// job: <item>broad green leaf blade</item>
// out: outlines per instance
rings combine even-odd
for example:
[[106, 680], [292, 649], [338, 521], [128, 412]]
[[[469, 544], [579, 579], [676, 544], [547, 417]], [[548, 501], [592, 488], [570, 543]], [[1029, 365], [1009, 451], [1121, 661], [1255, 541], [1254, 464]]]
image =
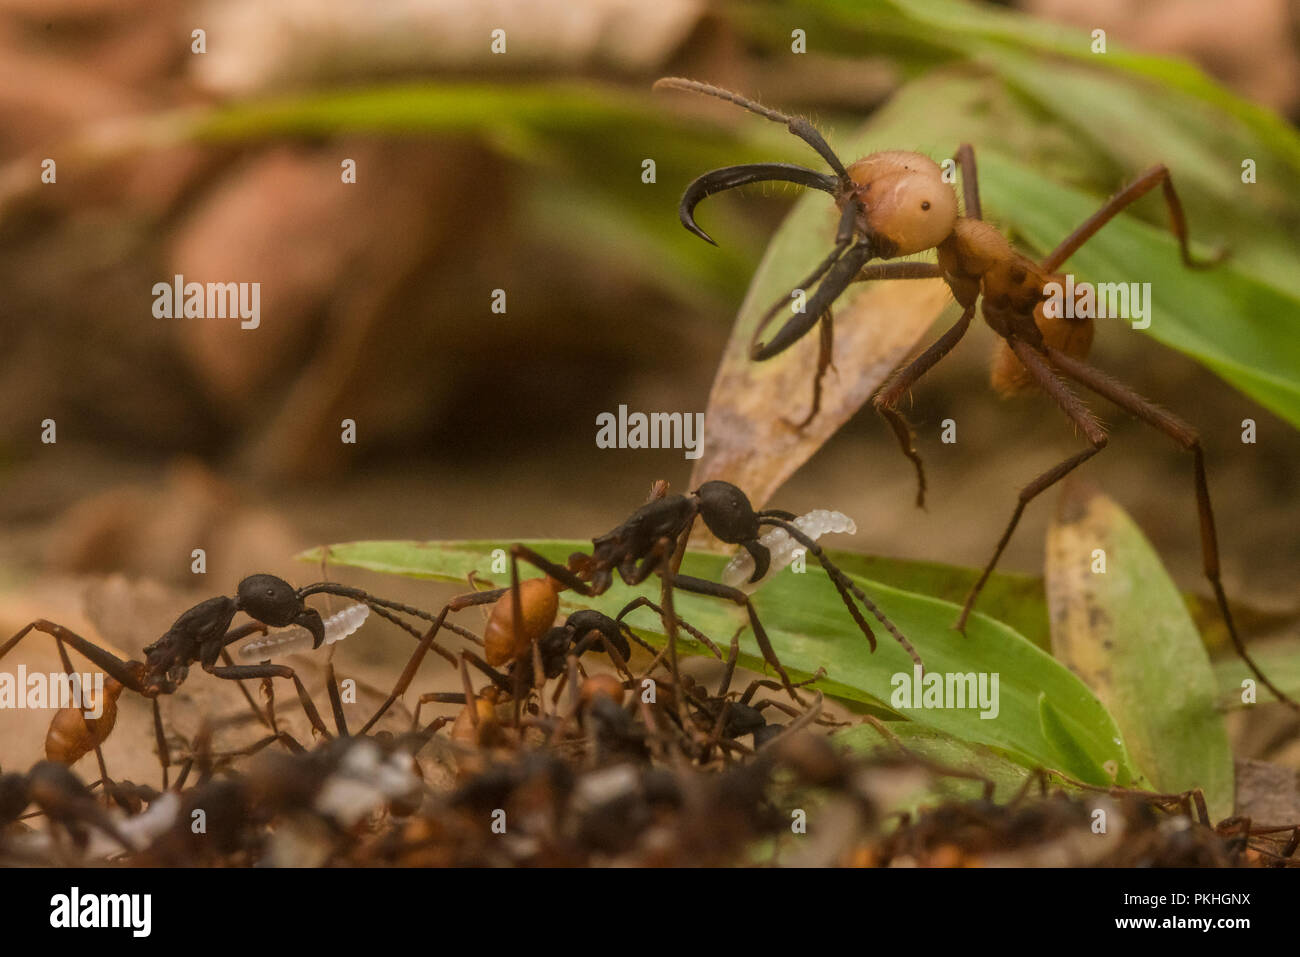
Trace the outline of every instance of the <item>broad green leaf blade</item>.
[[1072, 731], [1068, 723], [1048, 699], [1046, 694], [1041, 694], [1038, 699], [1040, 726], [1044, 736], [1052, 745], [1063, 761], [1062, 766], [1088, 768], [1088, 773], [1085, 777], [1086, 781], [1106, 780], [1109, 776], [1108, 769], [1095, 761], [1085, 746]]
[[[892, 754], [904, 749], [945, 767], [976, 773], [994, 784], [992, 800], [1003, 804], [1017, 795], [1031, 775], [1031, 769], [988, 746], [969, 743], [913, 722], [891, 721], [884, 725], [896, 741], [884, 736], [872, 724], [864, 723], [836, 733], [833, 740], [858, 752]], [[984, 784], [969, 779], [939, 776], [920, 799], [912, 802], [912, 807], [924, 803], [933, 804], [945, 800], [959, 799], [972, 800], [983, 796]]]
[[[1300, 424], [1300, 299], [1228, 262], [1210, 270], [1195, 272], [1182, 268], [1176, 241], [1165, 231], [1121, 215], [1066, 264], [1083, 281], [1150, 284], [1151, 313], [1148, 335], [1201, 361], [1221, 377], [1296, 426]], [[1016, 210], [1009, 214], [1017, 233], [1038, 249], [1048, 250], [1099, 206], [1097, 200], [1043, 179], [1031, 170], [998, 154], [987, 152], [980, 157], [981, 184], [993, 208]]]
[[[1214, 669], [1218, 692], [1218, 705], [1221, 710], [1236, 710], [1276, 700], [1268, 689], [1263, 686], [1240, 658], [1234, 655], [1215, 662]], [[1260, 668], [1284, 693], [1294, 696], [1300, 695], [1300, 639], [1284, 638], [1250, 645], [1250, 654]], [[1247, 691], [1247, 681], [1254, 696], [1253, 701], [1242, 700]]]
[[1202, 787], [1215, 820], [1231, 814], [1233, 805], [1233, 763], [1223, 718], [1215, 708], [1216, 684], [1206, 651], [1180, 595], [1154, 551], [1134, 522], [1112, 501], [1080, 481], [1067, 483], [1047, 539], [1047, 581], [1055, 656], [1087, 683], [1112, 712], [1147, 786], [1167, 793]]
[[[828, 554], [839, 567], [859, 577], [960, 605], [981, 574], [981, 570], [935, 562], [891, 558], [828, 549]], [[979, 607], [982, 613], [1011, 627], [1038, 647], [1050, 650], [1050, 630], [1044, 585], [1041, 576], [995, 571], [986, 582], [980, 594]]]
[[[1007, 751], [1028, 764], [1055, 767], [1091, 783], [1108, 784], [1095, 769], [1112, 760], [1119, 769], [1121, 784], [1129, 780], [1129, 760], [1114, 722], [1094, 695], [1071, 673], [1008, 626], [977, 613], [964, 636], [951, 629], [959, 609], [956, 605], [863, 579], [854, 579], [916, 646], [930, 674], [954, 676], [952, 704], [956, 705], [956, 676], [997, 676], [996, 717], [993, 707], [909, 707], [900, 692], [914, 681], [913, 663], [904, 650], [880, 628], [876, 653], [856, 630], [831, 582], [814, 564], [802, 575], [788, 568], [758, 591], [753, 601], [780, 658], [791, 673], [806, 677], [825, 667], [828, 677], [819, 685], [826, 693], [857, 702], [891, 707], [917, 723]], [[491, 553], [508, 542], [358, 542], [329, 546], [328, 562], [409, 576], [461, 581], [471, 569], [482, 575], [491, 565]], [[675, 602], [678, 615], [721, 644], [748, 622], [741, 608], [720, 601], [677, 592]], [[1069, 762], [1043, 734], [1039, 718], [1039, 694], [1047, 695], [1088, 756], [1088, 762]], [[657, 583], [634, 590], [617, 583], [605, 595], [590, 600], [566, 594], [573, 601], [614, 615], [636, 595], [657, 596]], [[683, 573], [717, 581], [726, 557], [691, 552], [683, 565]], [[559, 562], [590, 543], [549, 541], [528, 543], [548, 557]], [[663, 632], [657, 616], [641, 608], [629, 619], [634, 626], [652, 634]], [[748, 632], [741, 637], [744, 665], [761, 670], [764, 664]], [[319, 561], [317, 551], [299, 557]]]
[[[839, 29], [829, 31], [828, 41], [857, 55], [876, 35], [883, 38], [889, 49], [908, 55], [907, 41], [927, 51], [932, 59], [976, 60], [983, 67], [1005, 73], [1008, 60], [1031, 61], [1043, 82], [1056, 82], [1060, 73], [1071, 68], [1062, 58], [1069, 58], [1103, 76], [1146, 87], [1148, 99], [1158, 103], [1178, 99], [1235, 118], [1254, 141], [1296, 170], [1300, 170], [1300, 134], [1279, 115], [1232, 92], [1190, 62], [1128, 50], [1108, 40], [1105, 55], [1094, 53], [1091, 32], [983, 3], [946, 0], [806, 0], [806, 10], [830, 16]], [[1068, 82], [1063, 80], [1056, 85], [1063, 101], [1074, 93]]]

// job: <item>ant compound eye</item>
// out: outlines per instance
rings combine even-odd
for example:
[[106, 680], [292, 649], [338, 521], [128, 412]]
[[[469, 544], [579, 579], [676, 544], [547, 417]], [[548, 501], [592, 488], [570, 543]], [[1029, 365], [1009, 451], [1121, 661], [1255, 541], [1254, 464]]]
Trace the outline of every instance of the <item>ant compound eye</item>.
[[928, 211], [931, 207], [931, 203], [927, 200], [921, 203], [921, 210]]

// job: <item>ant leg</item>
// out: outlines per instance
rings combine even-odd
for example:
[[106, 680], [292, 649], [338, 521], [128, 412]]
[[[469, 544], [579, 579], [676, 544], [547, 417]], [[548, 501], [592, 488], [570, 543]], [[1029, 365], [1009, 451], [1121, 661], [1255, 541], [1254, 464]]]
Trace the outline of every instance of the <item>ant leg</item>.
[[463, 671], [467, 663], [472, 665], [490, 679], [499, 690], [514, 694], [514, 684], [512, 680], [495, 669], [474, 652], [464, 650], [461, 654], [461, 666]]
[[387, 711], [406, 691], [418, 670], [429, 648], [436, 647], [434, 639], [451, 607], [449, 604], [443, 608], [436, 621], [429, 627], [417, 648], [408, 661], [392, 690], [386, 699], [362, 727], [359, 733], [363, 737]]
[[1251, 671], [1277, 699], [1300, 712], [1300, 705], [1274, 685], [1263, 673], [1248, 653], [1236, 627], [1221, 580], [1216, 528], [1209, 493], [1202, 449], [1197, 431], [1173, 414], [1161, 408], [1095, 367], [1048, 347], [1047, 356], [1060, 372], [1133, 415], [1172, 439], [1193, 455], [1195, 488], [1199, 520], [1204, 574], [1212, 586], [1217, 604], [1235, 650]]
[[[400, 612], [427, 622], [438, 621], [438, 616], [409, 605], [376, 597], [361, 589], [329, 582], [320, 582], [298, 589], [297, 594], [302, 599], [314, 594], [323, 594], [350, 598], [366, 605], [376, 614], [406, 630], [417, 642], [423, 639], [424, 632], [398, 617], [394, 612]], [[444, 621], [442, 627], [473, 641], [477, 637], [453, 623]], [[455, 666], [456, 659], [439, 646], [434, 646], [434, 650]]]
[[525, 545], [516, 544], [511, 547], [511, 559], [522, 559], [577, 593], [584, 596], [591, 596], [593, 592], [589, 584], [583, 581], [572, 571], [566, 567], [551, 561]]
[[37, 619], [28, 624], [0, 647], [0, 660], [27, 635], [34, 630], [48, 635], [64, 642], [107, 674], [129, 689], [138, 693], [144, 693], [141, 677], [145, 667], [142, 663], [124, 660], [62, 626], [44, 619]]
[[[427, 652], [431, 649], [458, 668], [463, 661], [437, 644], [433, 639], [442, 627], [453, 628], [445, 619], [449, 612], [462, 610], [468, 607], [493, 603], [508, 592], [508, 587], [489, 591], [477, 591], [454, 597], [446, 604], [429, 629], [422, 635], [420, 643], [412, 654], [391, 693], [365, 724], [359, 734], [364, 735], [407, 690]], [[456, 634], [467, 634], [472, 640], [482, 644], [477, 636], [456, 627]]]
[[[138, 693], [144, 694], [143, 675], [146, 666], [140, 662], [123, 660], [65, 627], [44, 619], [37, 619], [22, 628], [0, 648], [0, 660], [32, 631], [37, 631], [54, 637], [64, 662], [70, 664], [63, 646], [68, 645], [123, 686]], [[168, 765], [167, 750], [156, 696], [153, 696], [155, 730], [163, 776], [163, 790], [167, 789]]]
[[761, 520], [762, 524], [774, 525], [783, 529], [814, 555], [827, 573], [855, 620], [864, 631], [874, 652], [875, 648], [874, 635], [852, 601], [853, 596], [874, 616], [899, 643], [917, 665], [923, 667], [921, 659], [911, 642], [905, 637], [871, 599], [840, 569], [831, 560], [818, 543], [795, 525], [785, 521], [768, 518]]
[[163, 791], [168, 790], [169, 783], [170, 753], [164, 730], [158, 696], [151, 699], [153, 724], [154, 728], [156, 748], [161, 770]]
[[769, 342], [761, 342], [760, 337], [789, 301], [788, 297], [779, 298], [758, 321], [751, 338], [750, 358], [756, 361], [766, 360], [784, 351], [805, 335], [830, 309], [834, 302], [856, 278], [860, 271], [875, 255], [870, 240], [853, 241], [856, 206], [850, 203], [845, 206], [838, 229], [834, 248], [795, 289], [806, 292], [816, 284], [816, 289], [803, 303], [803, 309], [787, 320]]
[[348, 727], [344, 713], [339, 688], [336, 680], [334, 666], [332, 660], [327, 663], [326, 676], [326, 683], [335, 725], [338, 736], [343, 737], [349, 737]]
[[[778, 683], [771, 680], [759, 678], [751, 682], [738, 700], [743, 704], [748, 704], [760, 688], [766, 688], [772, 690], [782, 690], [782, 686]], [[816, 675], [793, 684], [797, 688], [802, 688], [810, 685], [826, 675], [825, 668], [819, 668]], [[790, 706], [776, 701], [765, 701], [754, 707], [760, 709], [769, 705], [775, 706], [789, 714], [803, 713], [790, 710]]]
[[923, 463], [915, 447], [915, 434], [898, 408], [899, 400], [919, 379], [954, 348], [966, 333], [974, 316], [975, 304], [973, 303], [964, 309], [956, 323], [936, 341], [908, 364], [894, 373], [872, 400], [876, 409], [888, 422], [895, 434], [902, 452], [913, 463], [916, 470], [918, 485], [916, 505], [923, 508], [927, 488]]
[[724, 700], [729, 693], [739, 656], [739, 637], [745, 626], [741, 626], [733, 635], [730, 644], [724, 670], [719, 682], [717, 697]]
[[797, 423], [785, 420], [796, 431], [802, 432], [820, 412], [823, 392], [823, 382], [826, 372], [834, 367], [833, 358], [834, 343], [833, 316], [831, 311], [827, 310], [818, 326], [820, 333], [817, 365], [813, 380], [813, 396], [809, 411], [805, 417]]
[[380, 608], [388, 609], [406, 614], [427, 621], [433, 621], [436, 616], [413, 606], [377, 597], [361, 589], [332, 582], [317, 582], [297, 589], [296, 594], [298, 598], [303, 599], [315, 594], [322, 594], [339, 597], [349, 598], [369, 606], [376, 611]]
[[749, 596], [741, 590], [718, 583], [689, 576], [676, 576], [675, 585], [682, 590], [690, 593], [720, 598], [731, 601], [745, 608], [755, 637], [765, 661], [772, 666], [781, 679], [782, 686], [790, 697], [802, 706], [806, 704], [798, 694], [795, 686], [773, 649]]
[[982, 220], [982, 210], [979, 195], [978, 178], [974, 150], [970, 143], [962, 143], [953, 157], [962, 170], [962, 179], [964, 206], [964, 216], [969, 219]]
[[[91, 719], [82, 717], [94, 741], [93, 750], [96, 757], [106, 798], [111, 801], [110, 792], [115, 784], [108, 774], [100, 743], [94, 733], [96, 725], [98, 719]], [[56, 646], [66, 675], [79, 682], [74, 671], [66, 649], [61, 639], [56, 636]], [[101, 702], [102, 707], [107, 708], [107, 702]]]
[[[623, 678], [634, 678], [627, 661], [606, 635], [598, 629], [593, 628], [579, 640], [575, 642], [570, 652], [576, 659], [599, 644]], [[535, 681], [535, 686], [539, 688], [539, 697], [544, 697], [540, 692], [541, 684]], [[537, 648], [536, 644], [532, 647]]]
[[834, 171], [840, 182], [847, 184], [849, 177], [843, 164], [818, 131], [804, 118], [790, 116], [764, 106], [754, 101], [727, 90], [697, 81], [676, 77], [666, 77], [656, 81], [652, 88], [656, 90], [666, 88], [698, 93], [723, 99], [765, 118], [785, 125], [792, 134], [803, 140], [822, 156]]
[[[423, 640], [426, 632], [413, 627], [408, 623], [378, 607], [370, 606], [372, 611], [403, 628], [419, 642]], [[472, 641], [479, 642], [479, 637], [461, 627], [450, 622], [442, 622], [440, 626]], [[435, 642], [431, 649], [454, 666], [457, 660], [453, 654]], [[460, 601], [464, 596], [452, 599], [447, 607], [452, 611], [478, 603], [473, 601]], [[493, 600], [498, 596], [495, 592], [492, 597], [483, 599], [484, 604]], [[475, 593], [485, 596], [489, 593]], [[436, 617], [428, 620], [438, 621]]]
[[1162, 187], [1165, 202], [1170, 214], [1172, 230], [1179, 243], [1182, 261], [1188, 269], [1203, 269], [1215, 265], [1226, 257], [1227, 250], [1221, 247], [1207, 260], [1194, 259], [1189, 249], [1188, 231], [1184, 211], [1173, 186], [1169, 171], [1162, 163], [1147, 170], [1132, 183], [1106, 201], [1101, 208], [1072, 233], [1052, 252], [1040, 264], [1047, 273], [1055, 273], [1063, 263], [1115, 216], [1158, 185]]
[[[258, 706], [243, 682], [239, 681], [237, 685], [241, 693], [260, 723], [273, 730], [273, 713], [270, 718]], [[241, 637], [259, 631], [263, 634], [267, 633], [267, 627], [260, 623], [254, 623], [233, 630], [227, 633], [223, 641], [227, 645]], [[225, 665], [234, 667], [235, 663], [227, 649], [223, 647], [220, 654], [222, 660]]]
[[[648, 568], [655, 553], [666, 554], [669, 559], [660, 567], [661, 590], [661, 602], [666, 633], [666, 648], [674, 689], [681, 689], [682, 683], [679, 668], [677, 641], [677, 631], [678, 619], [675, 612], [673, 596], [678, 571], [684, 558], [689, 538], [698, 514], [693, 512], [676, 541], [666, 537], [659, 538], [642, 566]], [[683, 696], [674, 693], [678, 719], [686, 727], [686, 711]]]
[[432, 703], [465, 705], [467, 701], [464, 693], [456, 692], [434, 692], [421, 695], [418, 699], [413, 718], [413, 726], [418, 728], [420, 715], [423, 705]]
[[1015, 338], [1007, 338], [1007, 342], [1016, 355], [1042, 388], [1054, 399], [1074, 425], [1083, 431], [1091, 446], [1040, 475], [1021, 490], [1016, 508], [992, 556], [966, 598], [954, 628], [964, 633], [967, 620], [981, 591], [1010, 539], [1027, 504], [1036, 496], [1060, 480], [1077, 467], [1103, 449], [1107, 443], [1106, 432], [1085, 405], [1053, 371], [1044, 358], [1031, 346]]
[[235, 680], [249, 678], [287, 678], [293, 681], [301, 705], [314, 730], [329, 740], [333, 737], [325, 726], [315, 706], [301, 681], [293, 669], [285, 665], [263, 664], [253, 665], [213, 666], [207, 669], [214, 676], [228, 680]]
[[[623, 621], [623, 617], [639, 607], [647, 607], [662, 618], [667, 614], [663, 608], [644, 596], [639, 596], [630, 602], [616, 615], [614, 620], [620, 623], [628, 637], [653, 654], [657, 654], [658, 650], [636, 635]], [[722, 659], [721, 651], [708, 637], [683, 619], [677, 618], [677, 624], [695, 639], [713, 652], [717, 658]]]

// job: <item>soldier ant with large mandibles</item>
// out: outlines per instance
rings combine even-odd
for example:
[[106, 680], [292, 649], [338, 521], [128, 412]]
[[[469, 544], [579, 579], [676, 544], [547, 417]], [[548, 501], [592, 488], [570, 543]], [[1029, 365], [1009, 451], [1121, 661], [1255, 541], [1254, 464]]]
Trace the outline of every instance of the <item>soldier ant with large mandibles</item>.
[[[230, 680], [285, 678], [293, 681], [298, 698], [314, 730], [329, 738], [318, 711], [292, 667], [268, 662], [234, 665], [226, 649], [232, 643], [269, 627], [303, 626], [313, 637], [316, 648], [325, 640], [322, 616], [305, 602], [310, 595], [329, 594], [362, 601], [378, 614], [402, 627], [454, 663], [457, 659], [431, 643], [435, 628], [423, 633], [399, 617], [396, 612], [435, 622], [433, 615], [416, 608], [376, 597], [359, 589], [322, 581], [296, 590], [288, 582], [270, 574], [257, 574], [241, 580], [235, 597], [219, 596], [203, 601], [183, 613], [160, 639], [144, 649], [144, 661], [125, 660], [62, 626], [41, 618], [28, 624], [0, 647], [1, 660], [30, 632], [39, 631], [56, 639], [65, 669], [72, 671], [64, 646], [72, 648], [106, 673], [104, 716], [96, 722], [66, 720], [80, 717], [59, 712], [52, 723], [47, 749], [64, 760], [78, 758], [92, 749], [96, 751], [111, 730], [117, 696], [124, 687], [152, 700], [155, 732], [165, 787], [170, 763], [158, 702], [160, 696], [174, 693], [185, 680], [193, 663], [217, 677]], [[231, 629], [235, 615], [242, 611], [254, 620]], [[273, 704], [270, 722], [274, 730]]]
[[[787, 182], [828, 192], [841, 212], [833, 250], [798, 286], [812, 291], [804, 311], [790, 318], [767, 342], [759, 340], [787, 300], [779, 300], [761, 318], [751, 343], [750, 358], [761, 361], [777, 356], [821, 323], [821, 344], [808, 423], [818, 412], [822, 377], [831, 364], [831, 306], [855, 281], [942, 278], [963, 310], [955, 324], [928, 348], [895, 372], [872, 401], [891, 427], [905, 456], [915, 465], [918, 482], [917, 505], [924, 506], [925, 475], [912, 430], [897, 407], [901, 398], [965, 336], [980, 300], [985, 321], [1001, 338], [993, 369], [993, 386], [1003, 394], [1039, 390], [1048, 393], [1090, 445], [1037, 477], [1020, 491], [1017, 505], [991, 557], [965, 601], [955, 626], [963, 631], [981, 591], [1000, 558], [1029, 502], [1107, 446], [1107, 432], [1067, 383], [1067, 379], [1104, 398], [1172, 439], [1192, 456], [1204, 569], [1236, 652], [1271, 693], [1294, 709], [1300, 708], [1260, 671], [1240, 640], [1221, 582], [1218, 547], [1199, 434], [1188, 424], [1085, 361], [1093, 338], [1092, 318], [1048, 317], [1044, 308], [1048, 282], [1065, 283], [1060, 267], [1111, 219], [1157, 186], [1161, 188], [1184, 265], [1194, 270], [1211, 266], [1225, 254], [1201, 262], [1191, 255], [1185, 215], [1166, 166], [1155, 165], [1110, 199], [1039, 263], [1019, 254], [996, 228], [982, 220], [974, 151], [968, 143], [956, 150], [955, 161], [962, 171], [964, 215], [960, 214], [955, 189], [945, 180], [940, 166], [923, 154], [900, 151], [877, 152], [846, 166], [807, 119], [788, 116], [726, 90], [682, 78], [664, 78], [654, 86], [716, 96], [780, 124], [814, 148], [831, 167], [833, 175], [790, 164], [767, 163], [728, 167], [701, 175], [685, 189], [678, 211], [684, 227], [712, 244], [713, 240], [694, 222], [695, 205], [713, 193], [756, 182]], [[938, 262], [870, 262], [921, 253], [935, 249]]]
[[[511, 586], [467, 596], [464, 603], [498, 602], [493, 621], [500, 615], [499, 629], [517, 639], [511, 656], [518, 657], [544, 635], [554, 617], [554, 592], [566, 587], [584, 596], [600, 596], [612, 585], [616, 573], [629, 586], [639, 585], [657, 572], [666, 583], [663, 609], [641, 598], [620, 613], [620, 618], [637, 605], [648, 605], [661, 614], [669, 635], [670, 653], [676, 630], [682, 623], [671, 609], [672, 589], [723, 599], [743, 606], [765, 661], [775, 669], [787, 694], [803, 703], [775, 652], [750, 598], [743, 590], [677, 572], [688, 539], [698, 517], [721, 542], [744, 547], [754, 558], [753, 582], [763, 578], [769, 567], [770, 553], [758, 540], [762, 526], [781, 527], [820, 561], [857, 625], [875, 650], [875, 637], [858, 604], [877, 619], [919, 665], [920, 659], [912, 645], [854, 582], [835, 565], [813, 539], [792, 523], [794, 514], [774, 509], [756, 511], [741, 489], [724, 481], [709, 481], [689, 495], [659, 494], [631, 514], [620, 526], [593, 540], [592, 552], [571, 554], [566, 567], [550, 560], [519, 543], [511, 548]], [[519, 582], [517, 561], [523, 560], [543, 571], [548, 578]]]

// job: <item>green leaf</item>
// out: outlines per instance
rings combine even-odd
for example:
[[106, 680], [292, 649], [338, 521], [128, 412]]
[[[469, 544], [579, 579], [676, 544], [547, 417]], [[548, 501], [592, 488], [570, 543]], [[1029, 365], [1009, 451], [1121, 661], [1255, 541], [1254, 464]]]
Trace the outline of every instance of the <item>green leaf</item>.
[[[992, 801], [1004, 803], [1016, 796], [1031, 776], [1031, 769], [989, 746], [969, 743], [913, 722], [891, 721], [884, 725], [893, 739], [884, 736], [868, 722], [835, 733], [833, 740], [865, 754], [909, 752], [949, 768], [975, 773], [993, 783]], [[922, 804], [934, 804], [946, 800], [971, 800], [983, 797], [985, 787], [981, 782], [959, 777], [937, 776], [922, 795], [914, 795], [907, 805], [888, 810], [911, 810]]]
[[1051, 744], [1062, 761], [1054, 770], [1064, 766], [1088, 768], [1088, 773], [1084, 778], [1088, 781], [1107, 780], [1108, 776], [1106, 769], [1095, 761], [1077, 735], [1073, 733], [1067, 721], [1051, 703], [1045, 694], [1040, 694], [1038, 701], [1040, 726], [1044, 736]]
[[[1118, 217], [1072, 258], [1068, 266], [1084, 280], [1151, 283], [1152, 313], [1148, 335], [1203, 362], [1221, 377], [1292, 424], [1300, 427], [1300, 298], [1228, 262], [1208, 271], [1192, 272], [1181, 267], [1176, 241], [1166, 232], [1125, 216]], [[1016, 208], [1011, 216], [1017, 233], [1038, 249], [1047, 250], [1098, 207], [1095, 199], [1049, 182], [1010, 159], [988, 152], [981, 156], [981, 184], [994, 208]]]
[[[1300, 696], [1300, 638], [1283, 638], [1253, 644], [1249, 648], [1251, 656], [1263, 672], [1285, 693], [1294, 697]], [[1217, 704], [1220, 710], [1234, 710], [1254, 706], [1242, 701], [1243, 683], [1249, 680], [1255, 689], [1257, 703], [1276, 701], [1273, 695], [1263, 686], [1240, 658], [1234, 655], [1218, 661], [1213, 665], [1218, 692]]]
[[1115, 503], [1080, 481], [1067, 482], [1047, 542], [1047, 581], [1055, 656], [1088, 684], [1114, 715], [1137, 766], [1152, 789], [1171, 793], [1201, 787], [1215, 820], [1233, 813], [1233, 764], [1224, 720], [1215, 707], [1216, 685], [1206, 650], [1182, 598], [1152, 548], [1135, 524]]
[[1067, 80], [1073, 66], [1062, 58], [1070, 58], [1099, 76], [1123, 81], [1130, 85], [1129, 101], [1141, 97], [1154, 104], [1194, 103], [1236, 120], [1251, 139], [1295, 169], [1300, 169], [1300, 135], [1279, 115], [1232, 92], [1187, 61], [1130, 51], [1108, 40], [1105, 55], [1093, 54], [1091, 32], [989, 5], [961, 0], [874, 0], [867, 5], [858, 0], [807, 0], [803, 5], [809, 13], [820, 13], [832, 19], [836, 29], [826, 31], [826, 41], [859, 55], [864, 42], [882, 39], [880, 49], [915, 58], [915, 50], [903, 45], [908, 41], [933, 59], [972, 60], [1013, 80], [1015, 66], [1030, 65], [1043, 85], [1053, 87], [1061, 102], [1069, 102], [1076, 92]]
[[[898, 559], [827, 549], [832, 560], [844, 570], [860, 577], [961, 605], [982, 572], [978, 569], [925, 561]], [[987, 580], [980, 594], [979, 607], [982, 613], [1011, 627], [1034, 644], [1045, 650], [1050, 649], [1050, 629], [1043, 581], [1040, 576], [1009, 572], [994, 572]]]
[[[977, 613], [964, 636], [951, 629], [959, 608], [951, 603], [854, 577], [856, 582], [915, 644], [931, 674], [998, 674], [997, 717], [983, 718], [978, 708], [896, 708], [911, 720], [967, 740], [1000, 748], [1028, 764], [1056, 767], [1091, 783], [1108, 784], [1095, 769], [1112, 760], [1127, 781], [1130, 763], [1114, 722], [1100, 703], [1076, 677], [1010, 627]], [[757, 592], [753, 600], [779, 657], [792, 674], [808, 677], [823, 667], [829, 676], [818, 685], [827, 693], [852, 701], [889, 707], [896, 688], [914, 679], [912, 659], [881, 629], [877, 629], [879, 646], [874, 654], [853, 624], [828, 578], [814, 565], [803, 575], [787, 569]], [[508, 542], [359, 542], [329, 546], [329, 563], [416, 577], [462, 582], [472, 569], [481, 575], [490, 565], [492, 552]], [[722, 645], [747, 622], [743, 609], [728, 603], [678, 592], [675, 596], [676, 613]], [[1089, 760], [1070, 763], [1044, 736], [1039, 719], [1039, 694], [1050, 698]], [[565, 607], [593, 607], [612, 615], [638, 594], [656, 596], [657, 585], [634, 590], [617, 583], [604, 595], [590, 600], [566, 593]], [[717, 581], [727, 557], [691, 551], [684, 562], [683, 573]], [[589, 542], [529, 542], [546, 557], [563, 562], [572, 552], [589, 549]], [[658, 617], [641, 608], [628, 620], [651, 635], [663, 632]], [[748, 667], [761, 670], [764, 664], [748, 632], [742, 636], [742, 662]], [[316, 562], [322, 556], [315, 550], [299, 557]], [[686, 640], [687, 650], [701, 651]]]

